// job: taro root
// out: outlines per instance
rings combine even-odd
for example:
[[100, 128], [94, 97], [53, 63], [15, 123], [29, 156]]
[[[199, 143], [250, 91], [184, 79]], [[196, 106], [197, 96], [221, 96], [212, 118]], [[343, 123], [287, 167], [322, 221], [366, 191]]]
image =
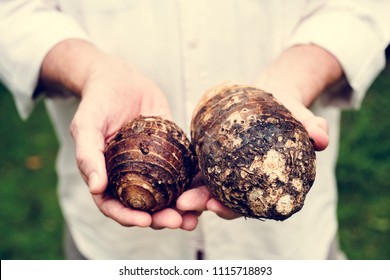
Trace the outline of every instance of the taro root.
[[316, 165], [315, 151], [307, 132], [301, 123], [294, 118], [291, 113], [270, 94], [258, 88], [243, 85], [231, 84], [225, 84], [209, 89], [200, 101], [194, 112], [191, 125], [191, 135], [198, 158], [199, 168], [212, 195], [224, 205], [234, 211], [248, 217], [263, 219], [285, 220], [303, 207], [305, 198], [315, 179]]
[[153, 212], [169, 207], [175, 202], [177, 198], [191, 182], [196, 168], [196, 157], [189, 140], [181, 129], [173, 122], [152, 116], [141, 116], [126, 124], [115, 134], [105, 150], [105, 157], [109, 183], [108, 190], [126, 206], [134, 209]]

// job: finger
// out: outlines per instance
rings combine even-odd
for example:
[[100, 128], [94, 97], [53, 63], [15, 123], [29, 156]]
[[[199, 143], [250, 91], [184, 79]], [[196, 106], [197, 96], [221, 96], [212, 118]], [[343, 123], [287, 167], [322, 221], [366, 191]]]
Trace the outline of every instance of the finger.
[[89, 127], [81, 128], [74, 125], [71, 128], [71, 132], [75, 142], [77, 163], [82, 176], [87, 183], [92, 194], [99, 194], [103, 193], [107, 185], [107, 177], [104, 154], [103, 152], [104, 148], [104, 138], [101, 132], [96, 129]]
[[149, 89], [150, 95], [151, 96], [147, 96], [142, 100], [141, 114], [147, 116], [159, 116], [165, 119], [172, 120], [173, 118], [172, 114], [170, 110], [168, 102], [163, 94], [160, 89], [154, 86], [150, 86], [152, 87]]
[[185, 211], [197, 211], [201, 212], [202, 211], [207, 210], [206, 204], [211, 197], [210, 193], [207, 188], [206, 186], [200, 186], [202, 187], [195, 188], [184, 192], [178, 199], [176, 203], [176, 207], [180, 210]]
[[223, 219], [230, 220], [235, 219], [242, 216], [243, 215], [238, 214], [222, 205], [221, 203], [216, 200], [217, 199], [211, 198], [207, 203], [207, 209], [213, 212]]
[[290, 99], [286, 99], [283, 95], [279, 100], [284, 100], [283, 104], [292, 112], [293, 116], [303, 124], [313, 142], [315, 150], [320, 151], [325, 149], [328, 145], [328, 132], [327, 123], [325, 119], [320, 117], [315, 116], [314, 113], [304, 106], [299, 101]]
[[175, 229], [179, 228], [182, 224], [183, 220], [181, 214], [179, 213], [175, 210], [171, 208], [167, 208], [153, 214], [152, 217], [153, 218], [151, 226], [154, 229], [160, 229], [164, 228]]
[[111, 218], [116, 221], [120, 224], [124, 226], [128, 226], [149, 227], [152, 223], [152, 217], [146, 212], [136, 210], [128, 208], [124, 206], [117, 200], [113, 198], [108, 196], [98, 195], [93, 195], [94, 200], [96, 204], [102, 213], [106, 216]]
[[187, 231], [191, 231], [195, 229], [197, 226], [198, 222], [198, 218], [200, 214], [199, 212], [185, 212], [182, 217], [183, 221], [181, 226], [180, 228]]
[[319, 117], [314, 116], [310, 118], [303, 121], [302, 122], [308, 133], [311, 139], [313, 139], [314, 145], [315, 150], [320, 151], [325, 150], [329, 143], [328, 129], [326, 120], [320, 117]]
[[173, 117], [171, 112], [169, 111], [171, 110], [166, 110], [156, 109], [152, 111], [154, 112], [149, 114], [157, 116], [159, 116], [164, 119], [173, 121]]

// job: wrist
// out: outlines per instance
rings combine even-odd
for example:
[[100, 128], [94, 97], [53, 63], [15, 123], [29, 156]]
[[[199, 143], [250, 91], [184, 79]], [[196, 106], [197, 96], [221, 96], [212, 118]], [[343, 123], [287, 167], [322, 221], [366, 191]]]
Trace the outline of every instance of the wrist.
[[342, 77], [343, 73], [341, 66], [336, 58], [330, 53], [321, 47], [314, 45], [296, 45], [285, 50], [262, 74], [256, 82], [257, 86], [262, 87], [263, 89], [272, 93], [279, 99], [289, 98], [293, 98], [297, 100], [307, 107], [311, 105], [318, 96], [329, 86], [333, 84]]
[[40, 85], [46, 88], [59, 90], [64, 89], [80, 96], [88, 77], [91, 73], [91, 67], [99, 60], [106, 56], [106, 55], [89, 42], [77, 39], [69, 39], [56, 44], [47, 54], [42, 63], [40, 74]]

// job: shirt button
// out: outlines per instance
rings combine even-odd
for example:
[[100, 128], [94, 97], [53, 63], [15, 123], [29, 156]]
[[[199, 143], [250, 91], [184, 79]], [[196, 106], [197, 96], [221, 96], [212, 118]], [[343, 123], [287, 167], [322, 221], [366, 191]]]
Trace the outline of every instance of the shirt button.
[[190, 49], [196, 49], [198, 46], [198, 42], [194, 40], [189, 41], [187, 43], [187, 47]]

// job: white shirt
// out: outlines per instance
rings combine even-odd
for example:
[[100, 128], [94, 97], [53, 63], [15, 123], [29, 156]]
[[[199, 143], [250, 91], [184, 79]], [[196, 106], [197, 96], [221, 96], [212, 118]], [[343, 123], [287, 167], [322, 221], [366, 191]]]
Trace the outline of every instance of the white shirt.
[[388, 42], [390, 24], [387, 19], [390, 1], [347, 0], [327, 1], [323, 0], [269, 1], [241, 0], [164, 0], [90, 0], [28, 1], [0, 1], [0, 78], [12, 92], [20, 115], [26, 118], [34, 106], [32, 94], [36, 86], [40, 66], [45, 55], [56, 43], [68, 38], [82, 38], [93, 42], [102, 49], [138, 67], [160, 86], [167, 96], [176, 122], [188, 132], [192, 112], [200, 97], [207, 88], [228, 80], [253, 83], [264, 67], [284, 49], [294, 44], [313, 43], [320, 45], [335, 55], [342, 65], [352, 92], [327, 93], [313, 105], [313, 112], [329, 121], [330, 146], [317, 155], [317, 177], [302, 210], [284, 222], [237, 219], [232, 221], [222, 220], [212, 213], [202, 213], [199, 229], [192, 232], [177, 230], [155, 230], [123, 227], [102, 215], [95, 205], [84, 182], [81, 178], [75, 162], [74, 144], [69, 133], [69, 125], [79, 101], [76, 97], [46, 99], [46, 104], [61, 144], [57, 164], [59, 180], [59, 197], [66, 221], [81, 253], [90, 259], [191, 259], [195, 257], [195, 249], [200, 246], [205, 250], [206, 259], [327, 259], [330, 245], [337, 233], [337, 219], [336, 215], [337, 193], [334, 171], [337, 158], [340, 106], [359, 107], [365, 92], [384, 65], [384, 50]]

